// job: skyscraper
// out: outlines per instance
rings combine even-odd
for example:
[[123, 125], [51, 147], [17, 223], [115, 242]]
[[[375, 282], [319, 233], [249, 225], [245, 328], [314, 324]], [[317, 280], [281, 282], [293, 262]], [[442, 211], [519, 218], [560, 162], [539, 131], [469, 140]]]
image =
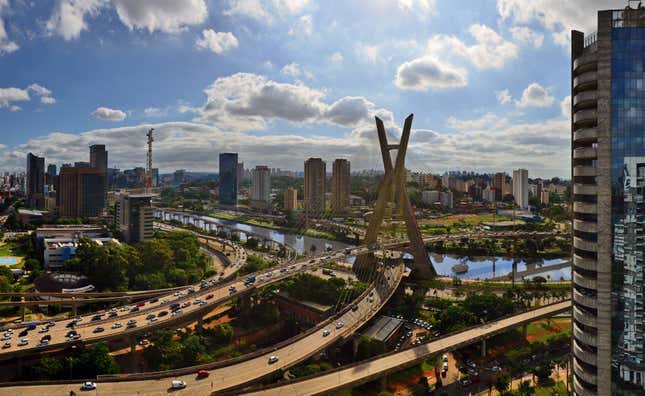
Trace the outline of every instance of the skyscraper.
[[503, 172], [499, 172], [494, 175], [493, 184], [494, 189], [495, 187], [495, 201], [501, 201], [506, 193], [505, 188], [506, 190], [506, 174]]
[[105, 201], [107, 201], [108, 181], [107, 175], [108, 163], [108, 153], [105, 149], [105, 145], [101, 144], [97, 144], [89, 146], [90, 152], [90, 167], [98, 169], [103, 173], [104, 177], [104, 181], [103, 192], [105, 196]]
[[292, 211], [297, 209], [298, 205], [298, 191], [295, 189], [291, 187], [287, 187], [287, 188], [284, 193], [284, 202], [283, 206], [285, 211]]
[[645, 280], [644, 244], [645, 240], [645, 128], [645, 86], [643, 78], [645, 63], [645, 9], [627, 9], [600, 11], [598, 15], [598, 31], [585, 36], [582, 32], [573, 31], [571, 42], [572, 70], [572, 125], [573, 233], [573, 352], [573, 391], [579, 395], [642, 395], [645, 389], [645, 319], [643, 315]]
[[315, 215], [323, 213], [326, 208], [325, 194], [326, 192], [326, 163], [320, 158], [310, 158], [305, 161], [304, 168], [305, 177], [304, 178], [304, 203], [305, 209], [309, 215]]
[[94, 217], [99, 216], [105, 207], [106, 201], [104, 190], [106, 173], [98, 168], [84, 167], [62, 167], [59, 178], [59, 213], [61, 217]]
[[268, 166], [262, 166], [260, 165], [255, 167], [252, 171], [251, 201], [251, 206], [260, 209], [266, 209], [270, 207], [270, 193], [271, 185], [270, 170]]
[[519, 208], [524, 210], [528, 209], [528, 170], [524, 169], [517, 169], [513, 171], [513, 194], [515, 203]]
[[153, 196], [148, 194], [122, 194], [117, 197], [115, 205], [115, 212], [114, 222], [116, 227], [121, 233], [125, 241], [129, 243], [141, 242], [141, 241], [152, 238], [153, 234], [153, 210], [151, 200]]
[[222, 205], [226, 205], [233, 206], [237, 205], [237, 200], [238, 184], [237, 177], [238, 153], [221, 153], [219, 156], [219, 203]]
[[27, 157], [26, 172], [26, 190], [27, 202], [29, 206], [39, 208], [44, 207], [44, 195], [45, 173], [45, 161], [44, 157], [39, 157], [31, 153], [29, 153]]
[[333, 161], [332, 172], [332, 182], [331, 193], [332, 191], [331, 200], [332, 198], [331, 206], [333, 211], [337, 213], [347, 210], [350, 206], [350, 194], [351, 190], [350, 183], [350, 162], [345, 159], [337, 159]]

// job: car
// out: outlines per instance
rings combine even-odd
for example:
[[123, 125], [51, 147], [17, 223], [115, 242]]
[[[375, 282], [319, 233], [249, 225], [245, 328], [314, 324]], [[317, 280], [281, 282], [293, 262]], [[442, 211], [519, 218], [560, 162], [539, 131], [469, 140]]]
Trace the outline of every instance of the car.
[[448, 356], [447, 354], [443, 354], [442, 359], [443, 362], [448, 362]]
[[2, 347], [2, 349], [6, 349], [11, 347], [11, 342], [8, 341], [4, 343]]
[[343, 327], [344, 325], [345, 324], [341, 321], [340, 321], [336, 323], [336, 328], [339, 329]]
[[24, 330], [23, 330], [19, 333], [19, 337], [23, 337], [27, 335], [28, 334], [28, 330], [26, 329]]
[[129, 329], [137, 327], [137, 326], [136, 322], [132, 323], [128, 323], [126, 327], [128, 329]]
[[140, 311], [140, 308], [137, 306], [134, 307], [129, 311], [133, 313], [136, 312]]
[[22, 338], [24, 339], [21, 339], [17, 345], [19, 346], [23, 346], [28, 344], [29, 342], [30, 341], [26, 338]]
[[49, 333], [48, 335], [43, 336], [41, 339], [41, 341], [43, 340], [50, 341], [52, 337]]
[[110, 318], [117, 317], [118, 315], [118, 313], [116, 312], [110, 312], [108, 316]]
[[45, 333], [49, 331], [49, 327], [46, 326], [42, 327], [39, 331], [39, 333]]
[[40, 340], [38, 344], [36, 345], [39, 347], [45, 346], [49, 344], [49, 340]]
[[174, 316], [178, 315], [182, 313], [182, 310], [181, 309], [177, 309], [173, 311], [171, 315]]
[[5, 341], [11, 339], [12, 335], [11, 334], [7, 334], [5, 333], [1, 339], [3, 341]]
[[357, 304], [353, 304], [351, 308], [353, 310], [351, 311], [356, 311], [358, 310], [358, 306]]
[[113, 329], [117, 329], [122, 327], [123, 326], [120, 322], [116, 322], [110, 327]]
[[166, 310], [162, 311], [158, 314], [158, 317], [162, 317], [167, 315], [168, 313], [168, 311], [164, 311]]
[[84, 382], [81, 386], [81, 390], [87, 391], [88, 390], [95, 390], [97, 386], [95, 382], [94, 382], [86, 381], [88, 382]]
[[144, 346], [149, 344], [150, 343], [149, 340], [145, 339], [141, 339], [143, 340], [139, 341], [139, 345]]
[[183, 389], [187, 386], [185, 382], [180, 380], [173, 380], [171, 383], [171, 388], [174, 389]]
[[208, 301], [208, 299], [211, 299], [215, 296], [212, 294], [210, 294], [205, 297]]
[[268, 364], [271, 364], [276, 363], [279, 359], [276, 355], [272, 355], [268, 360]]
[[33, 323], [29, 325], [28, 324], [27, 329], [28, 331], [36, 329], [36, 327], [37, 327], [35, 323]]
[[150, 314], [146, 316], [146, 320], [149, 320], [154, 318], [157, 316], [154, 314]]
[[459, 384], [463, 387], [467, 387], [471, 385], [472, 383], [472, 381], [470, 379], [466, 378], [459, 380]]
[[145, 304], [145, 302], [139, 302], [135, 305], [138, 307], [143, 307]]
[[77, 331], [75, 330], [71, 330], [67, 332], [66, 337], [70, 337], [76, 335], [77, 333]]
[[57, 322], [52, 321], [48, 322], [46, 326], [49, 327], [53, 327], [57, 324], [55, 323]]
[[324, 329], [322, 333], [322, 336], [325, 337], [329, 335], [330, 333], [331, 332], [327, 329]]
[[103, 327], [99, 326], [97, 327], [93, 330], [93, 333], [99, 333], [104, 331], [105, 329]]
[[208, 377], [210, 373], [206, 370], [199, 370], [197, 373], [197, 378], [200, 379]]
[[154, 303], [158, 302], [159, 300], [158, 298], [154, 298], [149, 301], [151, 304]]

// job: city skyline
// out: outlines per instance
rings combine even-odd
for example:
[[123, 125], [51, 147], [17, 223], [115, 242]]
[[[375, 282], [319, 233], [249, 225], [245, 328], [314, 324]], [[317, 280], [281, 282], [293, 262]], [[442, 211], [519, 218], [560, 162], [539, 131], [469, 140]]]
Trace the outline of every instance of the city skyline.
[[[595, 8], [616, 7], [615, 1], [594, 1], [584, 11], [548, 0], [526, 4], [511, 0], [472, 3], [467, 13], [445, 2], [428, 0], [357, 2], [340, 14], [313, 1], [214, 1], [193, 0], [156, 8], [142, 0], [137, 8], [120, 1], [70, 3], [62, 0], [37, 7], [18, 1], [0, 1], [0, 72], [0, 121], [3, 125], [3, 145], [0, 149], [0, 170], [20, 170], [29, 150], [56, 163], [72, 162], [92, 144], [104, 144], [111, 149], [110, 166], [129, 168], [145, 164], [145, 130], [155, 127], [155, 161], [164, 173], [183, 168], [199, 171], [217, 171], [217, 159], [209, 153], [235, 151], [257, 159], [256, 166], [271, 158], [274, 167], [301, 170], [302, 160], [311, 156], [349, 158], [354, 170], [378, 168], [379, 156], [374, 142], [373, 115], [380, 115], [391, 133], [397, 134], [400, 121], [410, 112], [415, 112], [418, 125], [411, 138], [409, 168], [439, 172], [456, 168], [489, 172], [522, 167], [541, 177], [567, 177], [568, 134], [566, 105], [568, 94], [567, 69], [569, 28], [589, 29]], [[369, 35], [351, 26], [356, 16], [384, 27]], [[535, 63], [545, 73], [534, 74]], [[46, 55], [48, 62], [37, 62]]]

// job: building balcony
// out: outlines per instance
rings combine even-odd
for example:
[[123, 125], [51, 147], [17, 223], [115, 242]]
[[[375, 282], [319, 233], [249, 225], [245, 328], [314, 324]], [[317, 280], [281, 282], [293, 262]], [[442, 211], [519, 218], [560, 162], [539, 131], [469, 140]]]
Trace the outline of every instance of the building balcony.
[[591, 296], [587, 296], [574, 289], [573, 296], [574, 301], [589, 308], [597, 309], [597, 300], [596, 298]]
[[573, 105], [574, 111], [582, 109], [591, 107], [595, 107], [597, 103], [597, 90], [590, 90], [588, 91], [584, 91], [580, 92], [573, 97]]
[[576, 159], [596, 159], [597, 157], [597, 149], [594, 147], [580, 147], [582, 148], [577, 148], [573, 150], [573, 158]]
[[574, 254], [573, 259], [573, 263], [575, 267], [578, 267], [582, 269], [594, 271], [597, 271], [597, 261], [594, 259], [584, 258], [578, 255]]
[[581, 364], [578, 363], [576, 359], [573, 359], [574, 365], [574, 370], [576, 374], [580, 378], [584, 381], [588, 383], [593, 385], [597, 385], [597, 377], [595, 373], [590, 372], [584, 368]]
[[584, 387], [576, 377], [574, 374], [573, 379], [573, 386], [574, 394], [577, 396], [597, 396], [597, 394], [595, 390]]
[[585, 332], [581, 329], [574, 322], [573, 325], [573, 334], [576, 339], [584, 344], [596, 347], [597, 345], [597, 338], [595, 335]]
[[581, 202], [575, 201], [574, 204], [573, 211], [577, 213], [592, 214], [597, 214], [597, 204], [593, 203]]
[[597, 83], [597, 71], [586, 71], [588, 72], [581, 73], [576, 77], [574, 78], [573, 83], [573, 87], [574, 91], [579, 92], [585, 90], [591, 89], [596, 87]]
[[574, 112], [573, 117], [573, 121], [575, 125], [579, 127], [588, 126], [594, 126], [597, 122], [597, 109], [584, 109], [586, 110], [581, 110]]
[[584, 250], [590, 252], [597, 252], [597, 243], [595, 242], [586, 240], [579, 237], [574, 237], [574, 247], [578, 249]]
[[597, 283], [595, 279], [582, 275], [578, 272], [574, 270], [573, 273], [574, 283], [581, 286], [586, 288], [589, 289], [595, 290], [596, 288]]
[[574, 186], [573, 190], [574, 194], [579, 195], [597, 195], [597, 186], [594, 184], [587, 184], [576, 183]]
[[589, 52], [580, 56], [573, 61], [573, 71], [578, 74], [581, 74], [585, 72], [590, 71], [597, 70], [597, 54], [594, 52]]
[[573, 138], [574, 142], [579, 143], [592, 143], [597, 141], [598, 131], [597, 133], [597, 128], [587, 128], [575, 130], [573, 134]]
[[575, 219], [574, 218], [573, 223], [574, 230], [590, 233], [597, 233], [597, 223]]
[[[573, 315], [575, 320], [585, 325], [593, 327], [597, 327], [596, 323], [597, 323], [596, 317], [585, 312], [578, 308], [574, 305], [573, 310]], [[596, 363], [592, 363], [590, 364], [594, 364]]]
[[588, 176], [588, 177], [597, 175], [597, 170], [595, 167], [591, 166], [574, 166], [573, 171], [573, 175], [574, 177], [579, 176]]
[[583, 349], [578, 345], [577, 341], [573, 340], [573, 346], [574, 356], [584, 362], [593, 366], [597, 366], [597, 357], [595, 353], [589, 352]]

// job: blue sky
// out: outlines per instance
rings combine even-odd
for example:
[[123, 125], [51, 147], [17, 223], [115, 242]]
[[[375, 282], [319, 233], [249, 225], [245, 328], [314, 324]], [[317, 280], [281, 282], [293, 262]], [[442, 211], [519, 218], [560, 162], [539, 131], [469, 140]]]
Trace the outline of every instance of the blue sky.
[[56, 164], [86, 159], [89, 144], [105, 143], [110, 153], [110, 164], [123, 168], [145, 164], [145, 131], [151, 126], [156, 128], [155, 163], [163, 172], [181, 168], [206, 171], [217, 171], [217, 153], [236, 150], [247, 166], [262, 164], [298, 170], [307, 156], [350, 158], [354, 169], [381, 167], [374, 134], [373, 116], [381, 116], [394, 137], [407, 113], [415, 114], [408, 167], [413, 170], [440, 172], [449, 169], [508, 172], [517, 167], [529, 168], [530, 176], [567, 176], [569, 172], [569, 64], [568, 31], [573, 28], [590, 32], [595, 26], [595, 10], [625, 6], [622, 1], [498, 0], [325, 0], [0, 0], [0, 169], [22, 169], [29, 150]]

